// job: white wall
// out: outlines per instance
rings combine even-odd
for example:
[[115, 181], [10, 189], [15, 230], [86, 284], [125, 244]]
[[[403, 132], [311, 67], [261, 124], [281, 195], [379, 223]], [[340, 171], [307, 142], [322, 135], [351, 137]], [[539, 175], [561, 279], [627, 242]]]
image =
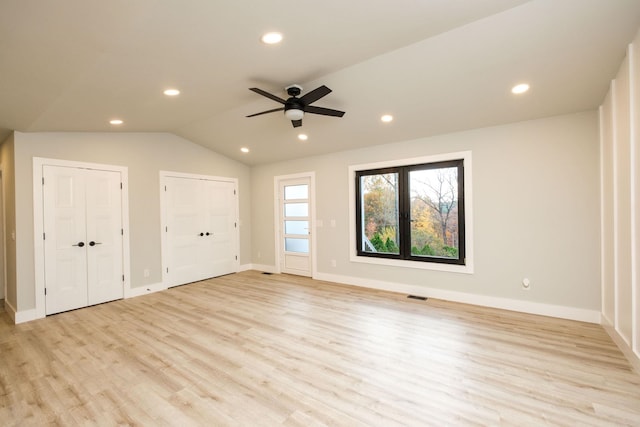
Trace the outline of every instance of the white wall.
[[[273, 176], [312, 171], [316, 173], [317, 218], [325, 225], [314, 230], [317, 241], [317, 278], [446, 298], [598, 322], [601, 303], [600, 286], [600, 223], [598, 117], [596, 112], [581, 113], [385, 145], [252, 168], [252, 260], [255, 265], [275, 268]], [[349, 261], [349, 216], [348, 165], [471, 150], [473, 158], [473, 198], [475, 273], [471, 275], [356, 263]], [[531, 290], [523, 291], [521, 283], [524, 277], [531, 279]], [[331, 219], [336, 221], [336, 228], [329, 227]], [[331, 260], [336, 260], [336, 267], [331, 267]]]
[[[32, 157], [40, 157], [116, 165], [128, 167], [131, 270], [131, 284], [133, 288], [161, 282], [160, 197], [159, 170], [237, 178], [239, 183], [240, 209], [240, 264], [248, 263], [250, 256], [250, 171], [248, 167], [174, 135], [163, 133], [24, 133], [16, 132], [14, 136], [15, 156], [15, 178], [16, 198], [15, 205], [17, 242], [15, 268], [17, 276], [16, 291], [18, 312], [35, 308], [33, 226], [33, 170]], [[146, 278], [142, 273], [149, 268], [150, 276]]]
[[628, 49], [628, 54], [621, 66], [600, 109], [601, 135], [601, 148], [602, 222], [602, 289], [603, 301], [602, 308], [603, 324], [634, 365], [640, 370], [640, 295], [638, 269], [640, 262], [640, 171], [640, 138], [638, 132], [640, 125], [640, 32]]

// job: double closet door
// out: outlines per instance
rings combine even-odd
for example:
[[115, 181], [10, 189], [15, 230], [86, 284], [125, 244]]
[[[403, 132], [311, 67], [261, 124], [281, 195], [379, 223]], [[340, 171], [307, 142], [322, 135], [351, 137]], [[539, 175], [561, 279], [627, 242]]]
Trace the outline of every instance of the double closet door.
[[123, 298], [123, 242], [121, 172], [45, 165], [43, 169], [44, 246], [45, 254], [45, 302], [47, 315]]
[[237, 271], [237, 221], [236, 216], [237, 196], [234, 182], [218, 180], [167, 176], [163, 180], [164, 185], [165, 235], [164, 279], [168, 286], [175, 286], [235, 272]]

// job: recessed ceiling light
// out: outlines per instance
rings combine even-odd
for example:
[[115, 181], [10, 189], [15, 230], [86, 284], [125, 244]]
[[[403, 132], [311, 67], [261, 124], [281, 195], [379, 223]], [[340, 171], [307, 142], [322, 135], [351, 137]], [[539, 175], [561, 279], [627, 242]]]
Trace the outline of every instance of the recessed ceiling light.
[[176, 89], [166, 89], [163, 93], [168, 96], [176, 96], [180, 94], [180, 91]]
[[394, 116], [386, 114], [388, 115], [385, 115], [381, 116], [381, 121], [387, 123], [392, 121]]
[[298, 137], [299, 140], [304, 141], [308, 140], [308, 135], [304, 134], [299, 134]]
[[239, 150], [244, 153], [249, 153], [250, 149], [249, 151], [249, 148], [243, 147]]
[[523, 83], [521, 84], [519, 84], [513, 87], [511, 90], [513, 94], [520, 94], [524, 93], [528, 91], [530, 87], [529, 84]]
[[113, 125], [119, 125], [123, 124], [123, 120], [119, 119], [111, 119], [109, 123]]
[[261, 37], [261, 41], [266, 44], [276, 44], [281, 42], [283, 38], [282, 34], [278, 32], [270, 32], [265, 34]]

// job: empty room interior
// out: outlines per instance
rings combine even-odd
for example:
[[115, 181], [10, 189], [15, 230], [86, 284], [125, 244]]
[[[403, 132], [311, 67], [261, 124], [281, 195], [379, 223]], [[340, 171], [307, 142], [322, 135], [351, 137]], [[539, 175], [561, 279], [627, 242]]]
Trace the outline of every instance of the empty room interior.
[[2, 0], [0, 12], [0, 425], [341, 426], [465, 426], [469, 425], [640, 426], [640, 0], [326, 0], [321, 2], [188, 0], [182, 1]]

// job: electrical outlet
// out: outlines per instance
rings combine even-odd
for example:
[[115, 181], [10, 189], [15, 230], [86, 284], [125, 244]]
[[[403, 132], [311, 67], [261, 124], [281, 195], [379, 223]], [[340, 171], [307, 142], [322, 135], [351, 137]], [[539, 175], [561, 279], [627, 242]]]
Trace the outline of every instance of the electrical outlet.
[[331, 265], [332, 267], [336, 267], [337, 264], [335, 259], [332, 259], [331, 261]]
[[150, 276], [150, 270], [148, 269], [144, 269], [143, 274], [144, 277], [147, 278]]

